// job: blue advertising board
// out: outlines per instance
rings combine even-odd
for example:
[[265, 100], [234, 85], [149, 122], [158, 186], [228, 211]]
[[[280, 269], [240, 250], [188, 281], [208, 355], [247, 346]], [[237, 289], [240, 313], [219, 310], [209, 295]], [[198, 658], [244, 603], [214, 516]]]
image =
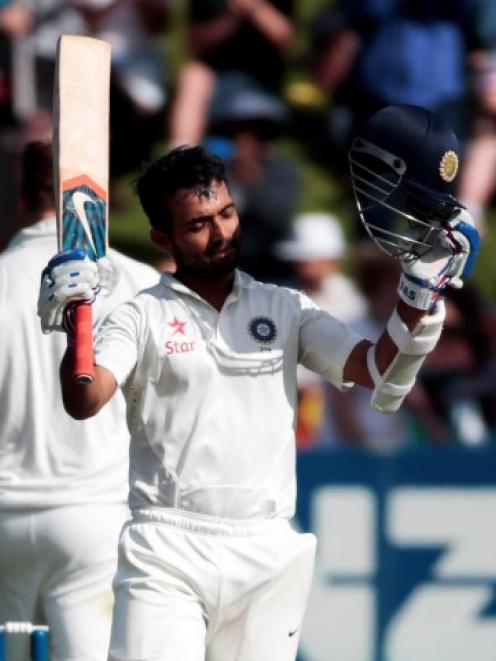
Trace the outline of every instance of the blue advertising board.
[[315, 576], [300, 641], [300, 661], [496, 661], [496, 451], [454, 448], [413, 451], [386, 457], [348, 450], [302, 454], [298, 458], [298, 503], [295, 525], [318, 536], [318, 546]]

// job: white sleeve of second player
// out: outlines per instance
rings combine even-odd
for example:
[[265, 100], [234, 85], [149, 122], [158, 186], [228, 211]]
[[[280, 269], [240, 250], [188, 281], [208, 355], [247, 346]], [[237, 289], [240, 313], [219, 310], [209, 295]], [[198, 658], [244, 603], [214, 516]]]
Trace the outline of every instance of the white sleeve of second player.
[[299, 362], [307, 368], [317, 373], [341, 390], [347, 390], [355, 384], [343, 382], [343, 370], [350, 353], [357, 344], [364, 339], [350, 328], [316, 305], [304, 294], [300, 294], [301, 315], [300, 330]]
[[120, 386], [124, 383], [136, 364], [138, 356], [138, 344], [141, 315], [139, 307], [133, 299], [117, 306], [103, 322], [95, 339], [95, 363], [111, 371]]

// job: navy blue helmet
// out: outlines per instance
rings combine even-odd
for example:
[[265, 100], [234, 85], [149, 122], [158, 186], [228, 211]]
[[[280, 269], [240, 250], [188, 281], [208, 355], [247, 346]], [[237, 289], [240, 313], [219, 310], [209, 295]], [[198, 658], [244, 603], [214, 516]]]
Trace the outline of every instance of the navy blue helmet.
[[[386, 106], [373, 115], [362, 125], [353, 141], [348, 153], [351, 178], [360, 217], [365, 229], [378, 246], [388, 254], [401, 259], [415, 259], [430, 250], [438, 234], [459, 212], [463, 207], [454, 196], [454, 182], [458, 171], [460, 150], [457, 138], [448, 125], [436, 114], [422, 107], [407, 105]], [[388, 215], [388, 223], [378, 222], [379, 214]]]

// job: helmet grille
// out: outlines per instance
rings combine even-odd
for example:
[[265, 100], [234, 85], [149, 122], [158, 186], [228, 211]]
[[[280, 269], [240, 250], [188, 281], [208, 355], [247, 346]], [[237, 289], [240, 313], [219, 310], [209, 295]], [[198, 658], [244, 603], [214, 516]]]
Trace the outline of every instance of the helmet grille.
[[412, 260], [426, 254], [432, 247], [439, 232], [446, 223], [461, 207], [454, 197], [440, 195], [406, 178], [407, 166], [402, 159], [363, 139], [356, 138], [348, 153], [349, 166], [352, 184], [360, 219], [368, 234], [382, 251], [395, 258], [403, 260]]

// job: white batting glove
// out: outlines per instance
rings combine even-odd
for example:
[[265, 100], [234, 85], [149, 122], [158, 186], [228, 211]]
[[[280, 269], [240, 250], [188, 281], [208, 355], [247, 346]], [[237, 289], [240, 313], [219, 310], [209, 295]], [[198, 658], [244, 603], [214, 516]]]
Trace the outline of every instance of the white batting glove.
[[463, 278], [468, 276], [472, 270], [480, 248], [480, 239], [472, 218], [466, 210], [461, 210], [455, 219], [451, 220], [439, 234], [437, 239], [431, 250], [421, 257], [412, 261], [401, 261], [403, 271], [398, 288], [398, 293], [401, 299], [412, 307], [422, 310], [430, 310], [434, 305], [444, 289], [448, 286], [460, 289], [463, 285]]
[[53, 331], [62, 331], [71, 335], [73, 330], [71, 321], [72, 317], [71, 303], [82, 301], [93, 303], [99, 290], [99, 278], [97, 264], [89, 259], [84, 251], [79, 248], [58, 253], [50, 260], [42, 273], [37, 310], [43, 333], [47, 334]]
[[116, 287], [121, 275], [121, 268], [111, 256], [106, 256], [97, 259], [96, 263], [98, 272], [99, 288], [99, 295], [105, 297], [110, 296]]

